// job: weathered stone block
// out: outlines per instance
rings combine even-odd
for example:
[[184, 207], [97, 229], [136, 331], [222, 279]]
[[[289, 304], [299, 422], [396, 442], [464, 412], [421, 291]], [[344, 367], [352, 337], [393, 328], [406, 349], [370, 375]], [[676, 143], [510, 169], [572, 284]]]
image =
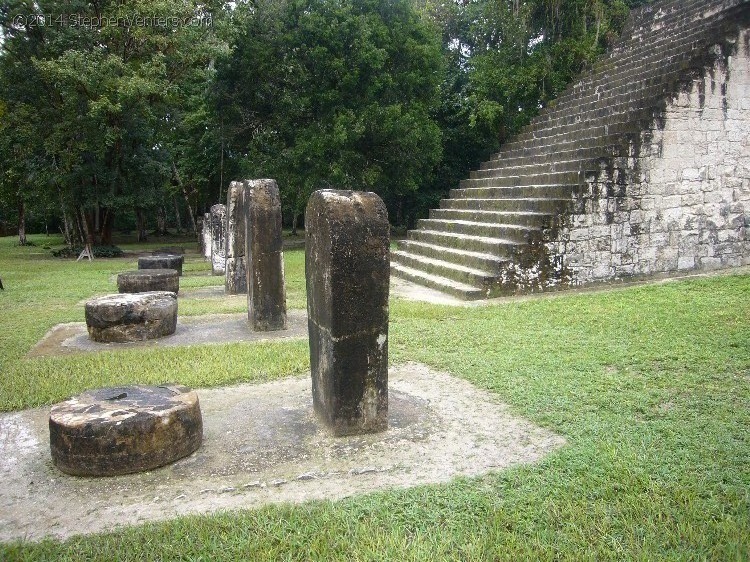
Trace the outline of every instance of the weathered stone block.
[[246, 237], [245, 235], [248, 281], [247, 285], [248, 301], [248, 317], [252, 328], [257, 331], [271, 331], [286, 329], [286, 300], [282, 240], [282, 220], [279, 190], [275, 180], [269, 179], [245, 180]]
[[166, 254], [161, 254], [157, 255], [140, 257], [138, 259], [138, 266], [139, 270], [152, 269], [169, 269], [178, 271], [178, 275], [182, 275], [182, 271], [184, 259], [182, 255]]
[[306, 274], [312, 385], [315, 413], [336, 435], [376, 432], [387, 428], [388, 396], [388, 359], [389, 226], [386, 208], [381, 199], [373, 193], [323, 190], [314, 193], [309, 200], [305, 216], [306, 234]]
[[165, 291], [179, 293], [179, 274], [177, 270], [171, 269], [140, 269], [142, 270], [124, 272], [119, 274], [117, 278], [118, 291], [121, 293], [138, 293], [156, 291]]
[[247, 272], [245, 252], [245, 224], [246, 216], [244, 192], [245, 188], [243, 182], [231, 182], [227, 195], [227, 210], [225, 276], [225, 290], [227, 294], [243, 294], [247, 292]]
[[125, 474], [153, 469], [175, 461], [197, 450], [202, 442], [202, 418], [197, 394], [188, 388], [177, 385], [162, 386], [135, 386], [107, 388], [87, 392], [52, 407], [49, 420], [51, 456], [56, 466], [65, 473], [80, 476], [108, 476]]
[[211, 213], [205, 213], [203, 218], [202, 225], [202, 253], [205, 259], [209, 261], [211, 260], [212, 237], [211, 232]]
[[112, 342], [121, 343], [153, 339], [175, 333], [177, 320], [177, 294], [170, 292], [145, 292], [143, 293], [127, 293], [104, 296], [90, 300], [85, 305], [85, 317], [90, 338], [95, 341], [107, 343]]
[[224, 275], [225, 271], [226, 231], [226, 206], [222, 204], [216, 204], [211, 207], [211, 253], [212, 271], [213, 275]]

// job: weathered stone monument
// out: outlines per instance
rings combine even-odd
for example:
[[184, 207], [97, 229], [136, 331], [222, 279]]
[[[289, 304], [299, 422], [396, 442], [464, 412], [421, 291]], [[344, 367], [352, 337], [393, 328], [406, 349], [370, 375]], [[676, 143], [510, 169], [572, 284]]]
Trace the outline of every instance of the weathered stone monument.
[[388, 400], [388, 359], [389, 225], [386, 207], [375, 193], [328, 190], [319, 190], [310, 197], [305, 214], [306, 242], [306, 277], [308, 304], [308, 324], [314, 409], [319, 418], [337, 435], [377, 432], [387, 428]]
[[140, 270], [149, 269], [169, 269], [176, 270], [181, 277], [182, 273], [184, 258], [182, 255], [170, 254], [157, 254], [150, 256], [143, 256], [138, 258], [138, 267]]
[[245, 186], [242, 182], [234, 181], [230, 184], [227, 194], [226, 258], [225, 263], [225, 292], [230, 295], [247, 293], [247, 270], [245, 254], [246, 249], [245, 239], [246, 231], [245, 222], [246, 218], [245, 199]]
[[287, 321], [282, 236], [282, 220], [279, 190], [275, 180], [270, 179], [246, 180], [244, 186], [246, 217], [245, 255], [247, 260], [248, 282], [247, 288], [248, 298], [248, 315], [250, 324], [254, 330], [261, 331], [285, 330]]
[[172, 334], [176, 331], [177, 317], [177, 294], [172, 292], [144, 292], [140, 293], [126, 293], [109, 295], [89, 300], [85, 305], [85, 316], [89, 337], [95, 341], [105, 343], [121, 343], [148, 340]]
[[136, 271], [129, 271], [118, 274], [117, 279], [118, 291], [121, 293], [136, 293], [156, 291], [165, 291], [179, 293], [179, 271], [172, 269], [141, 269]]
[[223, 204], [216, 204], [211, 207], [211, 253], [212, 271], [213, 275], [225, 275], [225, 270], [226, 232], [226, 206]]
[[211, 260], [212, 237], [211, 232], [211, 213], [205, 213], [203, 217], [202, 224], [202, 254], [207, 261]]
[[750, 2], [746, 0], [656, 1], [633, 11], [618, 42], [492, 158], [475, 171], [414, 229], [393, 255], [393, 274], [469, 299], [577, 286], [586, 284], [750, 265], [750, 103]]
[[52, 407], [49, 420], [51, 454], [54, 464], [65, 473], [78, 476], [113, 476], [149, 470], [171, 463], [197, 450], [202, 443], [202, 418], [197, 394], [188, 388], [177, 385], [160, 386], [134, 386], [107, 388], [87, 392]]

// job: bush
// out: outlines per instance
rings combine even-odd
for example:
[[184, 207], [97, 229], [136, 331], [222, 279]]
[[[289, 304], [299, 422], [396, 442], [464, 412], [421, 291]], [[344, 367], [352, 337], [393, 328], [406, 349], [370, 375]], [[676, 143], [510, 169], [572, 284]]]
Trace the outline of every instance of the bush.
[[[123, 250], [117, 246], [111, 245], [106, 245], [104, 246], [93, 246], [92, 248], [93, 254], [95, 258], [112, 258], [121, 257], [123, 254]], [[81, 246], [76, 246], [71, 248], [67, 247], [52, 251], [52, 255], [55, 257], [66, 258], [76, 258], [80, 255], [84, 248]]]

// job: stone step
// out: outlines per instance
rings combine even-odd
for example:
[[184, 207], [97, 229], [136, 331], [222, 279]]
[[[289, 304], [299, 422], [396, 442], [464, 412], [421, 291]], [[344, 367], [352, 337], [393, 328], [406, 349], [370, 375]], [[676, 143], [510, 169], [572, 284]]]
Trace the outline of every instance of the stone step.
[[479, 210], [494, 211], [517, 212], [533, 212], [551, 214], [557, 214], [567, 209], [571, 201], [567, 199], [533, 198], [507, 198], [509, 199], [495, 198], [486, 199], [480, 198], [473, 199], [467, 198], [460, 199], [443, 199], [440, 203], [440, 208], [445, 209]]
[[577, 161], [578, 171], [590, 167], [590, 162], [602, 157], [621, 156], [627, 156], [627, 143], [612, 143], [602, 146], [601, 139], [597, 139], [593, 146], [582, 146], [578, 149], [574, 148], [559, 151], [554, 154], [532, 155], [511, 157], [500, 160], [491, 160], [481, 164], [499, 173], [507, 167], [519, 167], [525, 165], [545, 165], [554, 166], [555, 157], [563, 158], [567, 161]]
[[600, 135], [581, 139], [574, 135], [566, 134], [562, 135], [554, 142], [546, 142], [536, 146], [531, 143], [526, 147], [517, 148], [509, 152], [506, 156], [513, 157], [520, 157], [525, 155], [545, 158], [554, 157], [558, 150], [562, 151], [573, 150], [578, 146], [583, 145], [589, 147], [594, 147], [598, 146], [602, 153], [605, 153], [609, 147], [616, 143], [620, 143], [627, 144], [631, 139], [635, 139], [639, 136], [642, 129], [636, 126], [629, 130], [614, 132], [605, 132], [603, 127], [597, 128]]
[[540, 174], [509, 176], [503, 175], [494, 177], [479, 179], [470, 179], [462, 180], [459, 184], [459, 189], [465, 189], [487, 187], [529, 187], [533, 186], [542, 187], [548, 186], [571, 185], [579, 183], [582, 179], [578, 171], [569, 171], [567, 172], [555, 172]]
[[626, 97], [610, 106], [600, 104], [582, 105], [577, 109], [578, 113], [554, 119], [542, 124], [531, 133], [515, 140], [518, 145], [530, 142], [540, 143], [565, 133], [576, 133], [590, 130], [593, 124], [604, 127], [606, 131], [612, 132], [625, 130], [629, 130], [633, 124], [647, 124], [655, 117], [654, 104], [663, 95], [664, 85], [642, 92], [643, 96], [640, 100], [644, 105], [634, 106], [634, 100], [630, 97]]
[[470, 171], [470, 179], [481, 179], [495, 177], [502, 175], [535, 175], [548, 173], [577, 172], [580, 168], [580, 159], [569, 160], [537, 162], [521, 160], [513, 165], [506, 163], [500, 166], [490, 167], [489, 163], [497, 163], [497, 161], [490, 161], [482, 163], [479, 170]]
[[464, 265], [457, 264], [452, 262], [399, 250], [391, 253], [391, 263], [396, 263], [403, 266], [419, 270], [425, 273], [442, 277], [461, 283], [480, 288], [491, 285], [493, 280], [497, 276], [490, 272]]
[[650, 127], [652, 119], [644, 119], [639, 121], [624, 122], [611, 126], [604, 124], [591, 124], [588, 128], [582, 127], [576, 130], [561, 132], [553, 136], [543, 139], [535, 139], [514, 143], [501, 153], [501, 157], [506, 157], [540, 155], [556, 154], [559, 146], [564, 150], [580, 145], [589, 146], [605, 146], [611, 144], [612, 140], [624, 134], [635, 134]]
[[519, 243], [528, 243], [540, 236], [540, 230], [520, 225], [504, 224], [494, 224], [462, 220], [420, 219], [417, 224], [417, 229], [439, 232], [508, 240]]
[[491, 272], [497, 272], [505, 261], [501, 258], [487, 253], [467, 251], [450, 247], [421, 242], [414, 240], [399, 240], [398, 245], [399, 249], [412, 254], [442, 260], [480, 270]]
[[[683, 66], [691, 59], [692, 52], [680, 51], [680, 46], [674, 46], [645, 60], [641, 58], [639, 63], [637, 55], [631, 56], [625, 66], [620, 66], [614, 71], [600, 74], [593, 78], [589, 77], [582, 83], [580, 88], [573, 92], [567, 91], [559, 98], [552, 111], [545, 114], [546, 118], [553, 118], [565, 115], [570, 108], [594, 100], [603, 100], [615, 93], [634, 93], [638, 91], [643, 83], [650, 80], [652, 83], [665, 82], [665, 78], [670, 72]], [[693, 33], [690, 38], [699, 39], [699, 33]], [[668, 39], [661, 43], [667, 47]]]
[[449, 193], [451, 198], [442, 200], [439, 209], [430, 210], [430, 218], [418, 221], [418, 230], [410, 231], [407, 240], [400, 242], [393, 262], [416, 281], [429, 285], [439, 279], [450, 279], [480, 288], [486, 297], [508, 290], [500, 281], [514, 276], [516, 264], [533, 267], [535, 240], [559, 226], [570, 213], [585, 213], [585, 177], [604, 166], [622, 166], [621, 158], [629, 157], [631, 148], [662, 114], [664, 101], [705, 71], [709, 46], [723, 42], [729, 26], [746, 13], [750, 0], [715, 0], [709, 4], [704, 0], [674, 0], [636, 10], [613, 49], [599, 59], [500, 150]]
[[509, 224], [541, 229], [551, 227], [555, 222], [555, 216], [550, 214], [531, 212], [516, 212], [494, 211], [451, 209], [431, 209], [429, 218], [433, 219], [448, 220], [461, 220], [494, 224]]
[[[618, 153], [627, 154], [627, 143], [631, 135], [622, 135], [618, 136], [608, 135], [604, 137], [599, 136], [581, 139], [576, 142], [568, 143], [563, 147], [551, 145], [544, 143], [534, 147], [503, 151], [488, 162], [498, 163], [506, 162], [510, 164], [519, 165], [525, 162], [532, 163], [547, 163], [553, 161], [559, 153], [570, 159], [576, 158], [575, 154], [579, 149], [585, 158], [596, 158], [603, 152], [610, 153], [613, 149]], [[556, 150], [549, 150], [552, 146]]]
[[391, 273], [396, 276], [418, 284], [432, 288], [464, 300], [477, 300], [486, 298], [485, 293], [480, 289], [467, 284], [457, 282], [447, 278], [423, 272], [397, 263], [391, 262]]
[[[564, 199], [569, 198], [580, 189], [583, 182], [580, 181], [574, 184], [552, 185], [542, 185], [515, 187], [499, 187], [492, 184], [492, 178], [481, 180], [472, 180], [478, 183], [489, 183], [489, 186], [477, 187], [468, 187], [450, 190], [449, 196], [456, 199], [465, 198], [504, 198], [527, 197], [543, 198]], [[583, 181], [584, 177], [576, 172], [576, 175]]]
[[435, 245], [440, 246], [445, 246], [468, 251], [486, 253], [502, 258], [512, 258], [519, 246], [524, 244], [512, 240], [481, 236], [468, 235], [464, 234], [421, 229], [408, 231], [408, 239]]
[[585, 93], [634, 75], [634, 71], [639, 75], [645, 74], [658, 75], [656, 70], [666, 67], [680, 56], [690, 56], [694, 51], [685, 49], [685, 45], [697, 42], [705, 43], [706, 33], [706, 26], [695, 26], [687, 33], [667, 33], [652, 41], [644, 42], [641, 46], [629, 49], [626, 53], [615, 53], [606, 59], [608, 64], [604, 64], [597, 73], [589, 73], [564, 91], [557, 99], [555, 104], [555, 108], [563, 108], [569, 104], [575, 104]]

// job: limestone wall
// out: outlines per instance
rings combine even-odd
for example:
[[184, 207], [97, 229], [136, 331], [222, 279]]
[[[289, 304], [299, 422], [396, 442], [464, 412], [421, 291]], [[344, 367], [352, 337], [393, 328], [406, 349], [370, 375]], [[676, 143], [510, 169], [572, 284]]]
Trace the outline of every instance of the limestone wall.
[[706, 270], [750, 264], [750, 31], [744, 30], [734, 39], [712, 48], [713, 63], [684, 83], [681, 91], [655, 112], [654, 125], [629, 147], [630, 157], [602, 159], [598, 169], [587, 174], [585, 189], [577, 196], [572, 212], [547, 245], [550, 255], [563, 255], [569, 283], [575, 285], [591, 282], [690, 270]]

